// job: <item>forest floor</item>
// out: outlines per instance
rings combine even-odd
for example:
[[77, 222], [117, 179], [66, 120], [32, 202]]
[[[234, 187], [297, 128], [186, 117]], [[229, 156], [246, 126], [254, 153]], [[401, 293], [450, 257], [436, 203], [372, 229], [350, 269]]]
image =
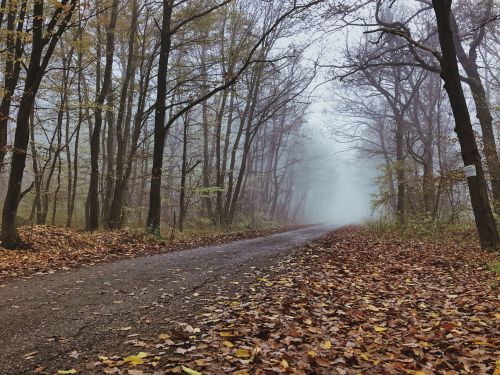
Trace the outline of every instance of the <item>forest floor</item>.
[[19, 234], [24, 243], [28, 246], [27, 250], [15, 251], [7, 250], [0, 245], [0, 285], [3, 280], [19, 277], [28, 277], [54, 273], [56, 271], [63, 271], [84, 266], [92, 266], [98, 263], [127, 258], [133, 258], [147, 255], [162, 254], [174, 251], [226, 243], [244, 239], [249, 239], [291, 230], [296, 227], [274, 227], [242, 230], [242, 229], [191, 228], [183, 232], [176, 232], [174, 238], [161, 238], [150, 235], [141, 230], [100, 231], [92, 233], [59, 227], [37, 225], [32, 227], [26, 226], [19, 228]]
[[7, 329], [0, 369], [2, 374], [54, 373], [105, 374], [280, 374], [475, 374], [500, 374], [498, 290], [500, 280], [497, 255], [481, 251], [474, 241], [457, 235], [444, 236], [437, 240], [402, 239], [393, 235], [380, 235], [358, 227], [341, 228], [300, 248], [295, 247], [324, 233], [328, 228], [313, 227], [237, 243], [112, 263], [65, 273], [11, 283], [0, 289], [0, 319]]

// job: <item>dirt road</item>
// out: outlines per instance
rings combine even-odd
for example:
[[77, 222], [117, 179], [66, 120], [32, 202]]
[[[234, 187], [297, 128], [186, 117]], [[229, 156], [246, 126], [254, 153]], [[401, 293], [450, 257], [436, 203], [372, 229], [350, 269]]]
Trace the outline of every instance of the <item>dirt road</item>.
[[210, 301], [210, 290], [221, 284], [238, 285], [246, 274], [258, 272], [265, 274], [267, 267], [298, 247], [330, 231], [333, 227], [317, 226], [255, 239], [155, 256], [126, 260], [24, 280], [12, 281], [0, 288], [0, 375], [13, 375], [32, 373], [37, 366], [45, 369], [39, 373], [53, 374], [59, 369], [71, 368], [77, 363], [83, 363], [105, 352], [111, 352], [136, 332], [151, 330], [158, 332], [172, 319], [183, 318], [187, 321], [199, 311], [200, 306]]

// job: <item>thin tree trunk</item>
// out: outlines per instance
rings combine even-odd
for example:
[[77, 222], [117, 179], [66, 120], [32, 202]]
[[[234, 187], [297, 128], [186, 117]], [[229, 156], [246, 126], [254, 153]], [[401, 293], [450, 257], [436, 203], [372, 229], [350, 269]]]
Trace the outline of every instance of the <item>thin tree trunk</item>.
[[[82, 104], [83, 98], [82, 94], [83, 66], [83, 53], [80, 49], [78, 53], [77, 64], [78, 73], [77, 92], [79, 104], [78, 109], [78, 118], [75, 133], [76, 131], [73, 158], [73, 179], [71, 184], [71, 189], [68, 189], [67, 215], [66, 226], [71, 228], [74, 213], [77, 189], [78, 173], [78, 158], [80, 131], [83, 120], [83, 111]], [[82, 42], [83, 31], [82, 31], [81, 24], [78, 29], [78, 38], [79, 42]], [[70, 149], [70, 145], [68, 144], [68, 150]]]
[[183, 141], [182, 156], [181, 175], [181, 179], [179, 201], [179, 231], [182, 232], [183, 230], [184, 222], [187, 209], [186, 208], [186, 181], [188, 170], [188, 164], [187, 157], [188, 149], [187, 151], [189, 128], [189, 112], [187, 112], [183, 120]]
[[161, 35], [159, 65], [159, 69], [157, 77], [157, 86], [155, 110], [154, 133], [153, 163], [151, 177], [149, 205], [147, 224], [148, 231], [159, 232], [160, 228], [161, 208], [161, 184], [163, 161], [163, 157], [166, 133], [165, 125], [166, 109], [167, 81], [167, 74], [171, 45], [171, 21], [173, 9], [173, 4], [172, 0], [165, 0], [163, 4], [163, 15]]
[[[18, 80], [21, 68], [22, 42], [21, 36], [24, 25], [24, 20], [27, 8], [27, 1], [22, 1], [19, 10], [19, 16], [17, 24], [17, 29], [15, 24], [17, 9], [17, 2], [9, 1], [9, 7], [7, 15], [7, 25], [6, 50], [12, 54], [12, 58], [6, 53], [3, 97], [0, 106], [0, 172], [2, 172], [5, 157], [7, 153], [7, 127], [9, 120], [11, 103]], [[15, 29], [17, 37], [14, 40], [14, 31]]]
[[[120, 96], [119, 103], [116, 126], [117, 144], [115, 185], [110, 208], [107, 226], [113, 230], [121, 226], [123, 214], [123, 197], [125, 193], [127, 182], [124, 178], [124, 167], [127, 148], [127, 142], [130, 142], [128, 138], [130, 125], [130, 116], [129, 109], [131, 112], [133, 90], [134, 78], [136, 66], [135, 59], [135, 41], [137, 30], [138, 6], [137, 0], [133, 0], [132, 5], [132, 23], [129, 31], [128, 54], [124, 80]], [[125, 112], [126, 102], [128, 101], [129, 105], [127, 109], [127, 115]], [[124, 131], [123, 127], [124, 121], [126, 125]], [[134, 143], [130, 146], [136, 148]]]
[[102, 113], [105, 100], [111, 84], [113, 61], [115, 45], [115, 29], [117, 20], [119, 0], [113, 0], [113, 4], [111, 10], [110, 22], [107, 29], [106, 36], [106, 62], [104, 70], [103, 81], [99, 96], [96, 101], [95, 120], [90, 141], [91, 163], [91, 170], [89, 187], [87, 199], [88, 214], [86, 226], [86, 229], [90, 231], [97, 230], [99, 226], [99, 159], [101, 131], [103, 119]]

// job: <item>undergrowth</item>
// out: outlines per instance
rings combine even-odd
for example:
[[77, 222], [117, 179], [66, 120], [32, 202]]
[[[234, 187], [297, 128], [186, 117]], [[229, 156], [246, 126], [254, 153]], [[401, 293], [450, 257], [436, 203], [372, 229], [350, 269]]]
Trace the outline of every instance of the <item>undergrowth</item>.
[[403, 223], [400, 223], [395, 220], [391, 220], [379, 218], [366, 221], [365, 226], [369, 231], [380, 236], [388, 235], [408, 239], [430, 240], [440, 242], [452, 242], [465, 244], [469, 244], [475, 246], [479, 243], [476, 229], [473, 221], [464, 221], [460, 223], [450, 223], [434, 220], [428, 216], [415, 216], [413, 217], [406, 217]]

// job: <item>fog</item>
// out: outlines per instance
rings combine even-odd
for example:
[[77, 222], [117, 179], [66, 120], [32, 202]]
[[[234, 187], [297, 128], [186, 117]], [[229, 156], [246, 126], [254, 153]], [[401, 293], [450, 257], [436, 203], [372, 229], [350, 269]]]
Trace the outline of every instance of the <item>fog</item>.
[[[335, 110], [336, 106], [335, 90], [342, 90], [341, 85], [329, 82], [330, 76], [328, 69], [321, 69], [313, 84], [304, 132], [308, 139], [305, 145], [306, 165], [303, 178], [307, 183], [308, 194], [305, 207], [304, 220], [309, 223], [325, 223], [343, 225], [363, 222], [371, 216], [371, 193], [375, 191], [374, 180], [377, 174], [377, 167], [380, 163], [374, 160], [361, 159], [356, 151], [352, 149], [353, 144], [347, 143], [343, 140], [335, 139], [332, 134], [334, 129], [349, 121], [345, 116]], [[304, 55], [311, 61], [316, 61], [321, 64], [326, 64], [341, 61], [346, 39], [354, 40], [362, 35], [358, 30], [351, 30], [348, 35], [347, 30], [343, 29], [333, 33], [326, 34], [308, 31], [295, 39], [307, 41], [314, 40]]]
[[309, 139], [306, 143], [307, 167], [303, 169], [307, 175], [303, 177], [308, 183], [309, 191], [306, 203], [305, 220], [310, 223], [327, 223], [343, 225], [363, 222], [371, 216], [371, 194], [374, 190], [374, 178], [377, 172], [377, 162], [373, 160], [364, 160], [359, 158], [357, 152], [351, 149], [351, 144], [340, 142], [331, 135], [333, 127], [340, 126], [347, 119], [342, 119], [340, 114], [336, 113], [334, 109], [334, 100], [329, 90], [333, 90], [332, 86], [326, 85], [318, 91], [314, 101], [309, 110], [307, 117], [307, 123], [305, 131]]

